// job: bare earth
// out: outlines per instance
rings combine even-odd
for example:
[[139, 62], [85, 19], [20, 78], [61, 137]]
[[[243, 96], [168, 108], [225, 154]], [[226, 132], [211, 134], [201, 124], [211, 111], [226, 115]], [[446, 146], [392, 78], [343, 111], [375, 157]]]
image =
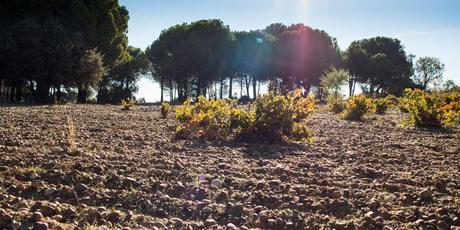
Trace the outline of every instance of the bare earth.
[[[22, 107], [0, 107], [0, 228], [34, 227], [38, 229], [81, 228], [86, 223], [110, 229], [122, 228], [217, 229], [257, 228], [268, 229], [323, 229], [327, 227], [338, 229], [460, 229], [460, 171], [459, 134], [453, 130], [436, 130], [407, 128], [400, 126], [402, 114], [395, 110], [384, 116], [375, 115], [362, 122], [343, 121], [326, 112], [317, 112], [309, 122], [314, 134], [314, 143], [310, 145], [275, 145], [232, 143], [215, 143], [174, 139], [175, 121], [172, 114], [169, 119], [160, 119], [159, 107], [137, 107], [132, 111], [122, 111], [116, 106], [82, 105]], [[75, 126], [75, 137], [68, 133], [68, 116]], [[75, 150], [68, 151], [68, 142], [75, 142]]]

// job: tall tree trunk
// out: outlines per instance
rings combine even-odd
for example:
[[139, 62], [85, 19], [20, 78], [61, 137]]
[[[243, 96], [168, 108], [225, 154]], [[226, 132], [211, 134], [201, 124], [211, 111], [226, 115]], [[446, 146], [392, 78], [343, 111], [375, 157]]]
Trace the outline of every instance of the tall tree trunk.
[[258, 86], [257, 95], [260, 95], [261, 81], [258, 81]]
[[[218, 83], [214, 82], [214, 99], [217, 99], [217, 92], [218, 94], [217, 89], [217, 84]], [[219, 97], [222, 98], [222, 96]]]
[[4, 82], [0, 81], [0, 100], [1, 102], [5, 102], [6, 101], [5, 96], [6, 87], [4, 86], [6, 86]]
[[9, 84], [6, 84], [5, 87], [5, 91], [4, 95], [5, 99], [5, 102], [9, 102], [10, 98], [8, 97], [10, 97], [10, 93], [11, 89]]
[[4, 94], [3, 89], [4, 91], [3, 86], [4, 86], [3, 81], [0, 80], [0, 102], [3, 102], [3, 92]]
[[9, 102], [10, 88], [10, 87], [7, 83], [5, 86], [5, 95], [4, 93], [5, 97], [5, 102]]
[[160, 101], [162, 104], [163, 100], [163, 96], [164, 86], [164, 81], [163, 77], [161, 77], [160, 84], [160, 92], [161, 90], [160, 95]]
[[108, 83], [107, 77], [103, 76], [105, 77], [99, 82], [98, 91], [97, 95], [96, 96], [97, 103], [107, 103], [108, 99], [107, 100], [107, 95], [108, 97], [106, 87]]
[[9, 102], [10, 91], [10, 87], [9, 84], [5, 84], [5, 89], [4, 94], [5, 102]]
[[348, 79], [349, 87], [349, 96], [350, 98], [353, 94], [352, 92], [353, 90], [353, 81], [354, 83], [353, 78], [352, 76], [349, 76], [349, 81]]
[[252, 81], [253, 79], [252, 83], [253, 89], [253, 99], [255, 100], [257, 97], [257, 80], [255, 76], [253, 76]]
[[34, 83], [33, 81], [29, 81], [29, 86], [28, 84], [29, 91], [29, 95], [33, 98], [36, 92], [35, 91], [34, 87]]
[[131, 96], [132, 96], [132, 94], [130, 90], [129, 89], [130, 81], [127, 79], [125, 82], [125, 89], [128, 93], [129, 91]]
[[7, 97], [8, 87], [6, 83], [6, 81], [3, 85], [3, 89], [1, 93], [1, 96], [4, 102], [7, 102]]
[[8, 84], [6, 83], [5, 82], [4, 89], [4, 94], [3, 92], [4, 101], [7, 102], [9, 101], [9, 91], [10, 89]]
[[78, 91], [77, 102], [80, 103], [87, 103], [88, 91], [85, 86], [80, 86], [79, 88], [78, 86]]
[[6, 98], [7, 87], [6, 82], [3, 82], [2, 85], [0, 93], [0, 99], [4, 102], [6, 102], [7, 99]]
[[54, 86], [51, 87], [51, 91], [50, 96], [51, 94], [50, 102], [54, 104], [55, 102], [56, 104], [56, 87]]
[[312, 87], [311, 84], [306, 84], [304, 87], [305, 90], [304, 95], [305, 96], [309, 95], [311, 88]]
[[4, 82], [3, 87], [2, 94], [1, 96], [4, 102], [7, 102], [8, 98], [8, 86], [6, 82]]
[[39, 103], [44, 104], [49, 103], [49, 93], [50, 85], [47, 83], [41, 82], [37, 82], [37, 86], [35, 98], [36, 102]]
[[188, 84], [187, 81], [184, 81], [183, 84], [183, 100], [182, 102], [186, 100], [190, 95], [191, 97], [191, 89], [188, 88]]
[[199, 78], [198, 78], [197, 82], [196, 95], [196, 100], [198, 100], [199, 95], [200, 97], [201, 91], [201, 82]]
[[206, 99], [206, 97], [208, 93], [208, 89], [207, 91], [208, 87], [209, 86], [204, 86], [206, 87], [202, 87], [201, 90], [201, 95], [203, 95]]
[[323, 99], [324, 93], [324, 92], [323, 88], [319, 87], [321, 88], [318, 88], [318, 95], [320, 99], [321, 102], [324, 102], [324, 97]]
[[355, 92], [356, 85], [356, 81], [353, 82], [352, 92], [352, 96], [354, 96]]
[[19, 83], [16, 88], [16, 102], [21, 103], [23, 98], [23, 91], [22, 93], [23, 84], [21, 83]]
[[170, 78], [170, 83], [169, 81], [170, 87], [170, 102], [173, 102], [174, 100], [174, 85], [171, 79]]
[[9, 85], [5, 83], [4, 88], [3, 97], [5, 102], [8, 102], [9, 100]]
[[219, 98], [222, 99], [223, 99], [223, 84], [224, 86], [223, 81], [224, 81], [222, 77], [220, 80], [220, 87]]
[[429, 81], [424, 80], [426, 81], [423, 81], [422, 85], [422, 89], [425, 90], [427, 90], [428, 82]]
[[250, 80], [247, 74], [245, 76], [245, 80], [246, 92], [248, 97], [250, 96], [249, 93], [250, 84]]
[[11, 104], [14, 100], [14, 87], [15, 86], [11, 85], [9, 87], [9, 94], [8, 99], [9, 97], [9, 101]]
[[243, 79], [241, 79], [240, 82], [240, 98], [243, 94]]
[[10, 91], [10, 95], [9, 100], [12, 104], [15, 100], [14, 101], [15, 97], [15, 93], [16, 87], [14, 87], [13, 85], [9, 88], [11, 89]]
[[183, 102], [183, 87], [181, 83], [179, 81], [178, 84], [177, 88], [178, 94], [178, 100], [179, 102]]
[[230, 99], [233, 98], [232, 92], [233, 86], [233, 74], [230, 74], [229, 79], [229, 97]]
[[180, 102], [184, 102], [185, 101], [188, 94], [187, 91], [187, 84], [185, 82], [181, 82], [179, 86], [178, 84], [178, 99]]
[[58, 103], [62, 102], [62, 93], [60, 84], [57, 88], [57, 102], [60, 102]]

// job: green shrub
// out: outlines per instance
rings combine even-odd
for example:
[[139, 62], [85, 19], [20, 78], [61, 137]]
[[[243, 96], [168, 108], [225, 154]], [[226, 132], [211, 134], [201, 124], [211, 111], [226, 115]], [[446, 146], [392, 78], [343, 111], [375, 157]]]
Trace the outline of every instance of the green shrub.
[[292, 140], [293, 141], [303, 141], [307, 140], [311, 141], [311, 134], [308, 128], [302, 122], [314, 111], [315, 105], [315, 100], [311, 97], [302, 97], [299, 90], [287, 96], [276, 96], [271, 93], [261, 96], [255, 100], [255, 102], [246, 109], [237, 107], [235, 100], [207, 100], [203, 97], [199, 97], [198, 102], [192, 106], [189, 99], [181, 106], [176, 107], [176, 117], [181, 123], [176, 130], [176, 136], [179, 138], [199, 138], [225, 140], [232, 140], [236, 139], [252, 141], [260, 141], [279, 142]]
[[171, 107], [169, 103], [167, 102], [163, 102], [162, 104], [161, 102], [161, 106], [160, 110], [162, 118], [167, 118], [168, 115], [171, 109]]
[[360, 120], [366, 115], [372, 112], [372, 101], [363, 95], [359, 95], [351, 97], [347, 100], [345, 105], [345, 109], [342, 114], [343, 118], [347, 120]]
[[121, 102], [121, 109], [124, 110], [132, 110], [134, 107], [136, 103], [135, 100], [129, 99], [122, 99]]

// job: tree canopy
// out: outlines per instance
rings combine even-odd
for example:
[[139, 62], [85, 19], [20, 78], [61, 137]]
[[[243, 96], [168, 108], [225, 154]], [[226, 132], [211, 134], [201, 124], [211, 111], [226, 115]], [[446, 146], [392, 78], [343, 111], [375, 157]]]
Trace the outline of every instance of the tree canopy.
[[129, 18], [127, 9], [119, 5], [117, 0], [99, 0], [95, 1], [77, 0], [55, 0], [45, 1], [33, 0], [29, 1], [8, 0], [0, 2], [0, 12], [2, 16], [0, 20], [1, 60], [0, 70], [7, 85], [11, 86], [15, 92], [17, 102], [23, 100], [22, 90], [27, 90], [32, 95], [36, 102], [49, 102], [50, 88], [54, 89], [59, 97], [62, 88], [78, 87], [80, 102], [85, 102], [91, 87], [95, 86], [103, 76], [105, 68], [109, 69], [126, 60], [127, 56], [127, 23]]
[[313, 86], [318, 86], [320, 82], [320, 78], [324, 71], [330, 67], [339, 65], [340, 61], [340, 51], [334, 38], [331, 38], [326, 32], [313, 29], [302, 24], [297, 24], [289, 27], [280, 35], [277, 42], [276, 53], [274, 59], [274, 63], [277, 67], [277, 74], [283, 79], [292, 78], [297, 85], [302, 87], [308, 91]]
[[375, 37], [373, 38], [365, 39], [352, 42], [346, 52], [346, 65], [352, 75], [354, 75], [357, 81], [365, 85], [363, 90], [371, 94], [388, 93], [398, 95], [402, 93], [405, 87], [413, 86], [413, 82], [410, 78], [412, 74], [412, 66], [408, 56], [407, 56], [401, 43], [398, 39], [383, 37]]
[[433, 57], [421, 57], [416, 60], [414, 71], [415, 69], [414, 79], [416, 84], [425, 90], [428, 89], [429, 85], [433, 83], [441, 83], [443, 75], [445, 68], [444, 64], [437, 58]]
[[223, 24], [221, 20], [202, 20], [188, 24], [183, 24], [174, 26], [162, 32], [159, 38], [150, 45], [146, 50], [147, 59], [150, 61], [150, 70], [154, 79], [158, 80], [163, 88], [164, 84], [169, 83], [168, 87], [172, 90], [173, 86], [177, 88], [179, 100], [184, 100], [188, 97], [202, 95], [206, 95], [206, 91], [210, 84], [220, 79], [227, 71], [229, 61], [228, 60], [229, 49], [231, 48], [233, 39], [229, 28]]
[[109, 71], [103, 80], [99, 82], [99, 86], [97, 98], [99, 103], [117, 103], [124, 99], [135, 99], [134, 92], [138, 92], [137, 82], [142, 75], [146, 74], [148, 67], [148, 62], [145, 54], [141, 49], [130, 46], [127, 49], [127, 55], [125, 59]]
[[278, 23], [268, 26], [265, 30], [245, 31], [237, 31], [233, 32], [219, 20], [202, 20], [188, 24], [180, 24], [163, 31], [158, 39], [147, 48], [146, 53], [153, 79], [159, 81], [162, 88], [168, 88], [172, 91], [175, 86], [177, 88], [179, 101], [188, 97], [208, 94], [206, 90], [216, 83], [220, 84], [220, 96], [222, 97], [226, 82], [230, 83], [228, 89], [230, 98], [232, 95], [233, 79], [239, 79], [241, 87], [245, 85], [247, 96], [251, 85], [253, 98], [258, 94], [257, 86], [262, 82], [292, 79], [297, 87], [302, 87], [307, 91], [313, 86], [319, 84], [321, 74], [332, 65], [338, 65], [340, 61], [340, 52], [335, 40], [323, 31], [315, 30], [301, 24], [296, 24], [288, 27]]

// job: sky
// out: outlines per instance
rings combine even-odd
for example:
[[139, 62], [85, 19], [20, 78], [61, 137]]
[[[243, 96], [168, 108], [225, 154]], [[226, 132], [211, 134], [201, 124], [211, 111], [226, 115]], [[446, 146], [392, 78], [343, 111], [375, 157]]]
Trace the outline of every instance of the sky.
[[[120, 4], [127, 8], [130, 16], [128, 37], [130, 45], [144, 49], [159, 37], [161, 31], [171, 26], [185, 22], [189, 23], [201, 19], [220, 19], [234, 31], [262, 29], [272, 23], [279, 22], [288, 25], [295, 23], [302, 23], [313, 28], [324, 30], [331, 36], [336, 38], [341, 49], [345, 50], [352, 41], [377, 36], [386, 36], [400, 39], [407, 53], [413, 54], [417, 57], [430, 56], [439, 58], [445, 65], [444, 79], [451, 79], [460, 85], [460, 0], [163, 0], [120, 0]], [[159, 100], [159, 86], [148, 79], [144, 78], [139, 82], [138, 98], [144, 97], [147, 102], [154, 102]]]

